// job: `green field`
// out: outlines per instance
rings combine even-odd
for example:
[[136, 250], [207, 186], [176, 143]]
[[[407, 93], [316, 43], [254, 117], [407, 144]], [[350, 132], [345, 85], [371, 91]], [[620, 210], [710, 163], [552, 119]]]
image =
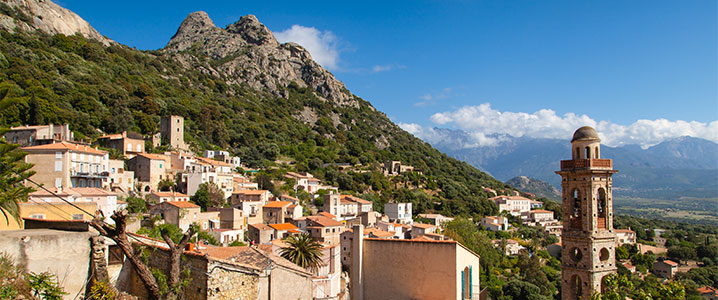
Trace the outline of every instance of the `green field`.
[[623, 215], [627, 215], [678, 222], [697, 224], [718, 224], [718, 198], [704, 198], [683, 197], [676, 199], [633, 198], [615, 198], [614, 207], [616, 214]]

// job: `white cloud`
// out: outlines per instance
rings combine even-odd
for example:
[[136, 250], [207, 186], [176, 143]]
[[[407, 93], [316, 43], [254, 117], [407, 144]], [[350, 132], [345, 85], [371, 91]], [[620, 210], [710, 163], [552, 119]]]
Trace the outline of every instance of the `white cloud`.
[[339, 39], [330, 31], [321, 31], [313, 27], [306, 27], [299, 25], [294, 25], [290, 28], [280, 32], [274, 32], [274, 35], [280, 43], [293, 42], [302, 46], [308, 50], [315, 61], [326, 68], [334, 70], [338, 69], [339, 52], [337, 44]]
[[436, 93], [427, 93], [422, 96], [419, 97], [422, 101], [417, 102], [413, 105], [418, 106], [424, 106], [431, 105], [436, 103], [436, 101], [441, 100], [448, 98], [451, 94], [452, 92], [452, 88], [445, 88], [440, 91]]
[[372, 68], [372, 72], [374, 73], [390, 71], [398, 69], [402, 69], [406, 67], [402, 65], [388, 64], [390, 65], [376, 65]]
[[[438, 113], [431, 116], [430, 121], [438, 125], [452, 126], [465, 131], [473, 138], [477, 145], [494, 145], [502, 141], [500, 135], [508, 135], [518, 137], [569, 139], [574, 131], [581, 126], [592, 126], [598, 131], [603, 143], [609, 146], [619, 146], [629, 144], [637, 144], [646, 147], [657, 144], [668, 139], [684, 136], [696, 137], [718, 142], [718, 121], [707, 123], [692, 121], [672, 121], [664, 119], [650, 120], [639, 120], [629, 125], [616, 124], [609, 121], [597, 121], [586, 115], [579, 115], [572, 113], [567, 113], [562, 116], [557, 115], [555, 111], [548, 109], [543, 109], [532, 113], [518, 112], [503, 112], [493, 109], [488, 102], [477, 106], [465, 106], [453, 111]], [[422, 128], [417, 124], [411, 124], [409, 132], [429, 142], [440, 140], [440, 137], [433, 136], [434, 131]]]

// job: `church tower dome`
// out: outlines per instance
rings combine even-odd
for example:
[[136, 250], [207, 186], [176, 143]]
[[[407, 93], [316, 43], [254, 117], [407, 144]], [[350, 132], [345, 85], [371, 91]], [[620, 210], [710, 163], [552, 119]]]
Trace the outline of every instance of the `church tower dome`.
[[596, 291], [601, 291], [602, 279], [607, 275], [616, 272], [615, 250], [616, 236], [613, 227], [612, 184], [612, 174], [618, 172], [612, 168], [612, 159], [600, 159], [600, 137], [594, 128], [586, 126], [576, 130], [571, 141], [572, 159], [560, 161], [561, 170], [556, 172], [562, 177], [562, 220], [563, 224], [562, 239], [562, 300], [587, 299]]

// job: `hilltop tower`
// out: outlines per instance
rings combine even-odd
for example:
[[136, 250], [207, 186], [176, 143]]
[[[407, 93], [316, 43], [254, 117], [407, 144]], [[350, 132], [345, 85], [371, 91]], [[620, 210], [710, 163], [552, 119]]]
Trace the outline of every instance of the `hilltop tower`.
[[172, 115], [168, 116], [164, 116], [161, 118], [160, 129], [161, 137], [163, 142], [171, 146], [172, 148], [180, 150], [187, 150], [188, 148], [184, 141], [184, 118], [181, 116]]
[[556, 172], [562, 177], [562, 214], [563, 218], [562, 249], [562, 300], [589, 299], [593, 292], [600, 291], [603, 277], [617, 271], [615, 259], [616, 236], [613, 227], [612, 188], [612, 175], [618, 171], [612, 169], [612, 159], [600, 159], [600, 139], [595, 129], [587, 126], [576, 130], [571, 141], [572, 160], [561, 160], [561, 170]]

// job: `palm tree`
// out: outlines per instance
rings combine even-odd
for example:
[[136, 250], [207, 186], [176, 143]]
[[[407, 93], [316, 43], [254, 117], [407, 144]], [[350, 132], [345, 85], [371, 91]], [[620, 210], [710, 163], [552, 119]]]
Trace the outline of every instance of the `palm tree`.
[[[0, 138], [0, 211], [9, 226], [10, 217], [11, 215], [20, 226], [20, 213], [18, 201], [27, 201], [28, 194], [34, 191], [34, 188], [23, 186], [23, 181], [33, 175], [35, 172], [30, 170], [33, 165], [26, 163], [24, 160], [26, 153], [18, 149], [18, 145], [8, 143], [2, 138]], [[7, 130], [0, 130], [1, 137]]]
[[322, 245], [316, 241], [312, 240], [308, 233], [297, 235], [290, 235], [285, 241], [289, 246], [281, 248], [281, 256], [303, 268], [311, 270], [313, 272], [317, 272], [319, 268], [323, 266], [321, 248], [322, 250]]

